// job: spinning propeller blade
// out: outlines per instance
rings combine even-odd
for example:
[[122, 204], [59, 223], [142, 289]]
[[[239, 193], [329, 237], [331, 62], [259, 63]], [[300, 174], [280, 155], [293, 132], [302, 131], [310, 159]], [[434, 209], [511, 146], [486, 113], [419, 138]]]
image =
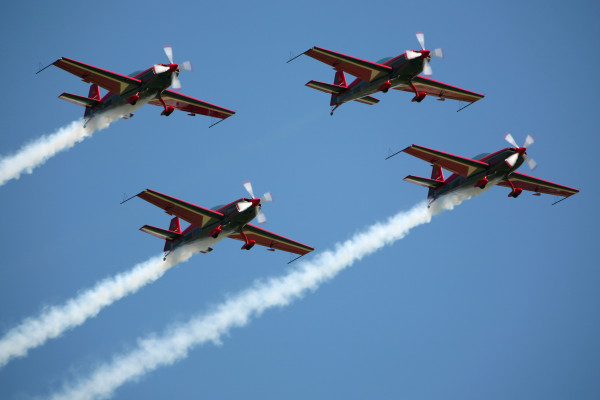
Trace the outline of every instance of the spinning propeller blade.
[[164, 46], [163, 48], [165, 53], [171, 64], [173, 64], [173, 51], [171, 46]]
[[172, 75], [171, 87], [174, 89], [181, 89], [181, 83], [177, 75], [175, 74]]
[[424, 59], [423, 70], [423, 74], [427, 76], [432, 75], [432, 69], [428, 60], [426, 59]]
[[244, 187], [249, 194], [250, 194], [251, 198], [255, 198], [253, 192], [252, 185], [250, 181], [247, 181], [243, 183]]
[[193, 69], [192, 64], [190, 61], [186, 61], [180, 64], [179, 65], [179, 69], [182, 71], [192, 71]]
[[505, 160], [510, 167], [513, 167], [517, 161], [519, 155], [520, 154], [516, 153], [510, 156]]
[[516, 144], [516, 142], [510, 133], [507, 133], [504, 137], [506, 141], [514, 147], [516, 148], [520, 147]]
[[416, 32], [416, 36], [418, 41], [420, 45], [422, 50], [425, 50], [425, 44], [424, 33], [422, 32]]

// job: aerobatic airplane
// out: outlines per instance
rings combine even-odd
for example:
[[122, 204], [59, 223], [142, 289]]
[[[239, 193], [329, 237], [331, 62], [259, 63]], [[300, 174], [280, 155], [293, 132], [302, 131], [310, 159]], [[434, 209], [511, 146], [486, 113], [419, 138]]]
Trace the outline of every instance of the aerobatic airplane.
[[[430, 79], [419, 75], [422, 71], [423, 75], [432, 75], [432, 70], [429, 62], [432, 57], [443, 58], [443, 52], [440, 48], [430, 51], [425, 49], [424, 36], [422, 32], [415, 33], [422, 50], [409, 50], [394, 58], [390, 57], [382, 59], [377, 62], [371, 62], [318, 47], [314, 47], [288, 61], [289, 62], [303, 54], [307, 55], [331, 66], [337, 71], [335, 75], [333, 84], [312, 80], [308, 82], [306, 86], [331, 94], [331, 114], [344, 103], [351, 101], [372, 105], [380, 101], [370, 95], [379, 91], [386, 93], [390, 88], [415, 93], [414, 102], [421, 102], [427, 95], [436, 96], [440, 100], [450, 99], [468, 102], [467, 106], [484, 97], [484, 95], [473, 92]], [[346, 82], [345, 72], [357, 77], [349, 86]]]
[[[528, 135], [523, 146], [519, 147], [509, 132], [504, 137], [513, 147], [506, 148], [491, 154], [482, 154], [471, 159], [458, 156], [416, 145], [410, 146], [401, 151], [433, 164], [431, 179], [410, 175], [403, 180], [429, 188], [428, 197], [432, 202], [439, 197], [463, 188], [476, 187], [483, 189], [489, 184], [495, 184], [512, 189], [508, 196], [516, 198], [525, 190], [532, 191], [534, 195], [549, 194], [563, 197], [560, 201], [579, 192], [579, 190], [536, 178], [516, 171], [525, 161], [532, 170], [536, 167], [535, 161], [527, 156], [526, 150], [534, 141], [532, 136]], [[444, 179], [442, 168], [454, 172], [448, 179]]]
[[[211, 252], [216, 243], [227, 237], [245, 242], [241, 250], [249, 250], [256, 244], [267, 247], [270, 251], [280, 250], [296, 254], [300, 257], [314, 250], [314, 248], [265, 230], [248, 223], [256, 217], [259, 223], [263, 223], [267, 220], [261, 210], [261, 202], [273, 201], [270, 193], [266, 193], [262, 198], [255, 198], [250, 181], [243, 184], [251, 197], [238, 199], [226, 205], [218, 206], [213, 209], [208, 209], [147, 189], [135, 195], [164, 210], [167, 214], [176, 216], [171, 220], [169, 229], [167, 230], [148, 225], [144, 225], [140, 230], [165, 240], [164, 250], [167, 254], [182, 245], [198, 241], [202, 243], [202, 253]], [[191, 224], [181, 232], [180, 218]]]
[[[173, 54], [171, 46], [165, 46], [164, 50], [169, 60], [170, 64], [157, 64], [147, 70], [135, 72], [127, 76], [82, 63], [68, 58], [63, 57], [39, 71], [38, 73], [52, 65], [56, 66], [81, 78], [84, 82], [92, 83], [88, 97], [67, 93], [60, 94], [59, 98], [86, 107], [84, 115], [86, 123], [96, 114], [128, 104], [134, 105], [141, 100], [146, 100], [151, 104], [164, 107], [161, 115], [169, 116], [176, 109], [187, 112], [191, 116], [199, 114], [222, 119], [217, 123], [233, 115], [234, 111], [181, 94], [168, 89], [169, 85], [174, 89], [182, 88], [178, 76], [181, 71], [191, 71], [192, 67], [189, 61], [179, 64], [173, 63]], [[99, 86], [109, 91], [105, 96], [101, 98]], [[126, 119], [132, 117], [133, 113], [127, 113], [122, 117]]]

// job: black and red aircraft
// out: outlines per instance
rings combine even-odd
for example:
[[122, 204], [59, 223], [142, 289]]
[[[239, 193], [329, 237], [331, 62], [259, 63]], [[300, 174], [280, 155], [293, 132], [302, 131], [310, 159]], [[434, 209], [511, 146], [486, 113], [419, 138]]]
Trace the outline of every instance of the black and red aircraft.
[[[254, 198], [251, 182], [245, 182], [244, 185], [251, 197], [238, 199], [226, 205], [215, 207], [211, 209], [205, 208], [147, 189], [137, 195], [139, 197], [164, 210], [167, 214], [176, 216], [171, 220], [170, 226], [168, 230], [148, 225], [144, 225], [140, 230], [165, 240], [164, 252], [169, 252], [182, 245], [200, 241], [202, 253], [211, 252], [216, 243], [227, 237], [245, 242], [241, 250], [249, 250], [256, 244], [267, 247], [270, 251], [281, 250], [302, 256], [314, 250], [314, 248], [265, 230], [248, 223], [256, 217], [259, 223], [267, 221], [261, 210], [261, 202], [268, 202], [273, 200], [271, 194], [267, 193], [260, 198]], [[179, 218], [191, 223], [184, 231], [181, 230]]]
[[[528, 135], [523, 146], [518, 146], [510, 133], [506, 133], [505, 138], [513, 147], [506, 148], [491, 154], [485, 153], [470, 159], [416, 145], [410, 146], [401, 151], [433, 164], [431, 179], [410, 175], [403, 180], [429, 188], [428, 197], [432, 202], [439, 197], [460, 189], [473, 187], [484, 188], [489, 184], [495, 184], [512, 189], [508, 196], [516, 198], [525, 190], [532, 191], [534, 195], [549, 194], [563, 197], [560, 201], [579, 192], [579, 190], [536, 178], [516, 171], [525, 161], [532, 170], [536, 167], [535, 161], [527, 156], [527, 149], [534, 141], [532, 136]], [[442, 168], [454, 172], [448, 179], [444, 179]]]
[[[351, 101], [356, 101], [370, 105], [377, 104], [379, 100], [369, 95], [380, 91], [386, 93], [390, 88], [415, 93], [414, 102], [421, 102], [427, 95], [436, 96], [439, 100], [452, 99], [472, 103], [484, 97], [483, 95], [420, 76], [418, 74], [431, 75], [432, 70], [429, 64], [431, 57], [443, 58], [443, 49], [436, 49], [432, 51], [425, 49], [424, 36], [422, 32], [415, 33], [422, 50], [409, 50], [396, 57], [388, 57], [375, 62], [371, 62], [315, 46], [303, 53], [333, 67], [336, 71], [333, 84], [311, 80], [306, 86], [331, 94], [331, 115], [342, 104]], [[347, 85], [344, 71], [357, 77], [351, 84]]]
[[[181, 71], [191, 71], [192, 67], [190, 61], [179, 64], [173, 63], [173, 54], [171, 46], [165, 46], [164, 50], [169, 60], [169, 64], [157, 64], [147, 70], [135, 72], [127, 76], [106, 70], [64, 57], [51, 64], [82, 78], [83, 82], [92, 83], [88, 97], [67, 93], [61, 94], [58, 98], [86, 107], [84, 115], [86, 122], [96, 114], [129, 104], [134, 105], [140, 100], [149, 102], [151, 104], [164, 107], [161, 115], [169, 116], [176, 109], [187, 112], [191, 116], [198, 114], [214, 117], [223, 120], [235, 114], [234, 111], [181, 94], [168, 89], [169, 85], [174, 89], [182, 88], [178, 76]], [[109, 91], [104, 97], [100, 97], [99, 86]], [[134, 114], [126, 112], [122, 118], [130, 118]]]

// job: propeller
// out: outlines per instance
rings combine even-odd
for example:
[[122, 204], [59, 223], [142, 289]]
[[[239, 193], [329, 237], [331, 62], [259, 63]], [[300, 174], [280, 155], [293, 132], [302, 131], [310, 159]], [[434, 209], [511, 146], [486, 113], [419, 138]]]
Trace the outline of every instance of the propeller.
[[524, 146], [519, 147], [511, 134], [507, 133], [504, 138], [510, 144], [516, 149], [516, 153], [510, 156], [505, 160], [512, 168], [518, 160], [519, 155], [522, 155], [529, 168], [532, 170], [536, 169], [537, 163], [526, 154], [526, 150], [529, 146], [533, 144], [535, 140], [530, 134], [528, 134], [523, 145]]
[[[250, 195], [252, 199], [256, 199], [255, 198], [251, 182], [250, 181], [246, 181], [243, 185], [246, 190]], [[271, 192], [267, 192], [259, 199], [261, 203], [264, 202], [272, 202], [273, 198]], [[266, 217], [259, 207], [257, 217], [258, 222], [262, 224], [266, 222]]]
[[422, 50], [418, 51], [410, 50], [406, 51], [406, 56], [408, 60], [409, 60], [421, 57], [423, 60], [423, 75], [432, 75], [432, 69], [429, 63], [429, 59], [432, 57], [443, 58], [444, 56], [442, 48], [436, 48], [435, 50], [431, 51], [425, 49], [425, 40], [423, 32], [417, 32], [416, 36]]
[[169, 65], [158, 64], [154, 66], [155, 73], [161, 73], [169, 71], [176, 72], [172, 74], [171, 83], [171, 87], [174, 89], [181, 89], [181, 83], [178, 77], [179, 71], [192, 71], [192, 65], [190, 61], [186, 61], [178, 65], [174, 63], [173, 58], [173, 50], [171, 46], [164, 46], [163, 48], [166, 55], [170, 63]]

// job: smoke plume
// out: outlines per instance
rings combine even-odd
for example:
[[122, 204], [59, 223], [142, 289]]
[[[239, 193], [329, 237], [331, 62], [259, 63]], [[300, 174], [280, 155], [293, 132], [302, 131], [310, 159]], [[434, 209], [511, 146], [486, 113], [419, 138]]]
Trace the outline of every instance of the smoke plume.
[[50, 339], [57, 337], [66, 331], [82, 324], [89, 318], [96, 316], [101, 310], [118, 300], [137, 291], [144, 286], [157, 280], [170, 268], [188, 259], [199, 251], [198, 246], [193, 245], [180, 247], [170, 254], [166, 261], [163, 261], [162, 256], [156, 256], [135, 266], [130, 270], [105, 279], [96, 284], [93, 288], [88, 289], [61, 305], [53, 306], [43, 310], [38, 316], [28, 318], [5, 334], [0, 340], [0, 368], [4, 366], [13, 358], [25, 356], [30, 349], [40, 346]]

